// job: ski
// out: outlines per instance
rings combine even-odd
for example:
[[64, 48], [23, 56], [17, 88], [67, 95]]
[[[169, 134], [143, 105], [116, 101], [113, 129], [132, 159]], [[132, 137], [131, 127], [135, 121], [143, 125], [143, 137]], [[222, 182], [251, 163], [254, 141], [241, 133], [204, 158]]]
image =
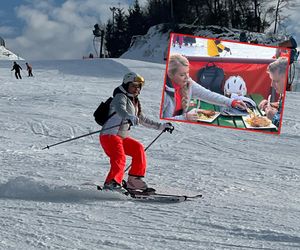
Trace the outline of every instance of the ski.
[[163, 202], [184, 202], [182, 201], [190, 200], [203, 197], [202, 196], [202, 194], [200, 194], [192, 196], [185, 195], [167, 194], [158, 193], [155, 193], [151, 194], [130, 194], [132, 198], [136, 199], [152, 201]]
[[[171, 194], [162, 193], [158, 193], [154, 190], [156, 189], [149, 188], [149, 189], [145, 191], [133, 190], [129, 190], [127, 189], [128, 192], [127, 197], [129, 197], [135, 200], [149, 202], [173, 203], [196, 199], [204, 197], [201, 195], [203, 194], [191, 195]], [[97, 190], [102, 191], [106, 191], [104, 190], [103, 190], [102, 186], [96, 183], [91, 182], [87, 182], [82, 184], [83, 185], [89, 185], [96, 186]]]
[[[198, 194], [193, 196], [183, 195], [172, 194], [156, 193], [155, 189], [151, 188], [149, 188], [149, 189], [145, 191], [131, 190], [127, 189], [128, 193], [128, 194], [131, 198], [136, 199], [143, 201], [162, 202], [182, 202], [188, 200], [196, 199], [202, 197], [202, 194]], [[97, 185], [97, 190], [103, 190], [101, 186]]]
[[185, 196], [181, 196], [175, 195], [169, 196], [153, 194], [149, 195], [140, 195], [136, 194], [134, 195], [129, 195], [134, 199], [136, 199], [142, 201], [162, 202], [168, 203], [173, 202], [182, 202], [187, 200]]

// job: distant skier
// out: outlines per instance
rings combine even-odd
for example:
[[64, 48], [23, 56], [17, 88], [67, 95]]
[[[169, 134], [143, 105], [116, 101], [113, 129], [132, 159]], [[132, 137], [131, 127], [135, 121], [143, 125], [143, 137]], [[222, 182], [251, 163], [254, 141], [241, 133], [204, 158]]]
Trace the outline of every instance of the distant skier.
[[16, 79], [22, 79], [20, 72], [21, 69], [22, 71], [22, 67], [19, 65], [14, 61], [14, 64], [12, 69], [11, 70], [11, 71], [15, 70], [15, 75]]
[[27, 69], [28, 73], [28, 77], [33, 77], [32, 70], [32, 66], [26, 62]]
[[244, 32], [244, 31], [240, 33], [240, 37], [239, 38], [240, 42], [248, 42], [248, 38], [246, 32]]
[[177, 42], [178, 44], [180, 49], [182, 46], [184, 37], [181, 35], [174, 35], [173, 33], [173, 37], [172, 42], [174, 48]]
[[196, 42], [196, 39], [193, 37], [189, 36], [185, 36], [184, 35], [183, 40], [185, 46], [189, 46], [189, 44], [192, 48], [193, 44], [197, 43]]
[[231, 52], [230, 48], [227, 47], [222, 44], [220, 40], [217, 39], [217, 40], [208, 39], [207, 42], [207, 52], [209, 56], [214, 57], [219, 57], [221, 52], [225, 51], [224, 50], [231, 53]]
[[100, 142], [105, 152], [110, 159], [111, 168], [106, 178], [103, 189], [115, 191], [126, 194], [127, 190], [123, 188], [122, 184], [126, 162], [126, 154], [132, 157], [131, 167], [128, 176], [128, 180], [126, 184], [126, 188], [132, 190], [149, 190], [147, 185], [143, 179], [145, 175], [147, 166], [145, 150], [143, 145], [138, 141], [129, 136], [130, 126], [136, 126], [141, 124], [149, 128], [171, 132], [174, 128], [171, 123], [164, 123], [156, 122], [146, 117], [144, 114], [138, 97], [144, 84], [144, 78], [133, 72], [131, 72], [124, 75], [122, 84], [113, 91], [113, 99], [110, 105], [109, 115], [110, 114], [116, 113], [110, 117], [103, 126], [100, 135]]

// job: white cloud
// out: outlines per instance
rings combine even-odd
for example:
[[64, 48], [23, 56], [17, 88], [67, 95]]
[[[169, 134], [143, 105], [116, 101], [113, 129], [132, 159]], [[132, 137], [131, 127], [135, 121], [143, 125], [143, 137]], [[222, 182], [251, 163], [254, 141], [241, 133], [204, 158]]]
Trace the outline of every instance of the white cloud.
[[[93, 36], [92, 32], [94, 24], [100, 22], [105, 23], [112, 15], [109, 7], [114, 6], [118, 6], [119, 0], [68, 0], [59, 6], [55, 6], [53, 1], [44, 1], [34, 0], [22, 5], [17, 8], [17, 17], [25, 21], [25, 26], [22, 35], [13, 39], [8, 39], [9, 47], [14, 51], [27, 59], [66, 59], [79, 58], [93, 51], [92, 46], [92, 42]], [[120, 4], [120, 8], [128, 9], [127, 0]]]
[[12, 35], [15, 31], [15, 29], [13, 27], [9, 26], [1, 26], [0, 29], [0, 34], [4, 36], [8, 35]]

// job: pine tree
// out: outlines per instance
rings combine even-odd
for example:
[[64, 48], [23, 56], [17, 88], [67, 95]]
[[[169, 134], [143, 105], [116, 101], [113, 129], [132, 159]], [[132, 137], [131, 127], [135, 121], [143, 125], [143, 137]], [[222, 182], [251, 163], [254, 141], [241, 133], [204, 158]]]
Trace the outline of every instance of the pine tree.
[[127, 27], [128, 25], [127, 33], [128, 31], [128, 36], [132, 37], [134, 35], [145, 35], [149, 27], [147, 26], [146, 25], [145, 20], [146, 20], [144, 15], [139, 4], [139, 0], [135, 0], [133, 7], [129, 8], [127, 18]]
[[119, 57], [120, 56], [128, 49], [130, 42], [131, 37], [128, 35], [127, 28], [127, 22], [125, 14], [123, 9], [119, 8], [118, 7], [115, 17], [115, 28], [114, 37], [117, 44], [116, 43], [115, 50], [115, 57]]
[[116, 8], [116, 11], [114, 16], [114, 20], [109, 20], [106, 27], [106, 34], [105, 38], [106, 42], [106, 46], [108, 53], [109, 57], [118, 57], [120, 56], [128, 49], [130, 41], [130, 38], [127, 33], [127, 25], [126, 18], [124, 12], [124, 10], [120, 8]]
[[171, 14], [170, 0], [166, 1], [158, 0], [148, 0], [148, 3], [146, 8], [147, 24], [147, 25], [151, 26], [162, 23], [168, 23], [172, 21]]
[[113, 29], [113, 25], [111, 20], [108, 20], [106, 27], [105, 38], [105, 46], [108, 53], [108, 57], [113, 57], [112, 55], [114, 54], [113, 49], [114, 51], [114, 44]]

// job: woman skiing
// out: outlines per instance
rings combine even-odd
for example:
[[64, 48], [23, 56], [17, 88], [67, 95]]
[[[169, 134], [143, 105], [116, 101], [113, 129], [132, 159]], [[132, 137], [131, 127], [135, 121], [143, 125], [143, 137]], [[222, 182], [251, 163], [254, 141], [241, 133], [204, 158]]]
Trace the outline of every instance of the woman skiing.
[[187, 58], [179, 54], [172, 54], [169, 59], [167, 75], [168, 77], [165, 89], [163, 109], [162, 118], [171, 118], [179, 120], [185, 120], [198, 121], [198, 113], [187, 113], [187, 111], [191, 98], [201, 99], [209, 103], [216, 104], [216, 105], [225, 106], [242, 109], [243, 110], [247, 108], [246, 104], [242, 101], [228, 98], [224, 96], [211, 91], [203, 87], [189, 77], [189, 62]]
[[141, 143], [129, 136], [130, 127], [141, 124], [149, 128], [171, 132], [174, 128], [171, 123], [161, 123], [153, 121], [144, 115], [138, 97], [144, 84], [144, 78], [136, 73], [131, 72], [124, 75], [123, 82], [120, 86], [115, 89], [113, 93], [113, 99], [110, 105], [110, 109], [109, 114], [116, 113], [111, 116], [103, 126], [103, 132], [100, 133], [100, 143], [110, 160], [111, 167], [104, 184], [104, 189], [117, 191], [123, 193], [127, 193], [127, 190], [122, 187], [122, 183], [126, 161], [126, 154], [132, 157], [131, 167], [129, 171], [128, 178], [126, 185], [126, 189], [137, 190], [146, 190], [148, 187], [143, 178], [146, 172], [146, 156], [143, 145]]

